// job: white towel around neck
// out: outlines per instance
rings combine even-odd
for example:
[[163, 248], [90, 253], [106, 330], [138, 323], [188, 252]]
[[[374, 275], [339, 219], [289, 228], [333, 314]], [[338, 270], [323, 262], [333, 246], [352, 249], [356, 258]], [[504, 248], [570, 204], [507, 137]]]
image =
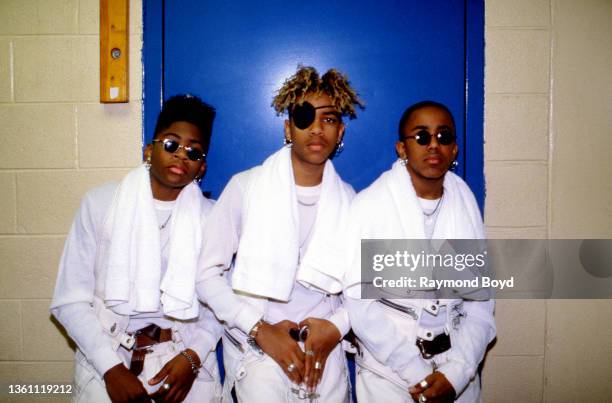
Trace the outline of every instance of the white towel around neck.
[[347, 213], [354, 193], [351, 187], [342, 181], [329, 160], [325, 163], [320, 197], [311, 241], [298, 269], [299, 243], [299, 223], [295, 183], [291, 159], [291, 147], [287, 146], [272, 155], [259, 167], [255, 168], [245, 193], [242, 215], [242, 232], [232, 276], [232, 286], [234, 290], [282, 301], [288, 301], [296, 280], [306, 285], [312, 285], [330, 293], [339, 293], [342, 288], [341, 281], [344, 276], [343, 268], [336, 233]]
[[[356, 244], [362, 239], [426, 239], [424, 217], [423, 212], [410, 177], [405, 166], [398, 160], [371, 185], [356, 197], [351, 209], [349, 227], [346, 237], [348, 255], [346, 259], [349, 266], [345, 280], [345, 292], [350, 296], [359, 298], [358, 285], [361, 281], [359, 249]], [[473, 194], [466, 183], [452, 172], [446, 172], [443, 184], [443, 197], [440, 203], [432, 239], [484, 239], [484, 227], [478, 206]]]
[[125, 315], [158, 311], [161, 299], [164, 314], [174, 318], [184, 320], [198, 317], [199, 305], [195, 291], [195, 278], [198, 258], [202, 242], [203, 197], [197, 185], [190, 183], [182, 189], [172, 211], [167, 271], [161, 280], [161, 250], [158, 220], [155, 211], [150, 181], [149, 171], [143, 165], [128, 173], [119, 185], [104, 225], [105, 236], [110, 238], [110, 246], [102, 264], [106, 266], [106, 276], [104, 292], [105, 305], [118, 313]]
[[[484, 229], [478, 206], [472, 192], [464, 181], [454, 173], [449, 171], [445, 175], [443, 183], [443, 195], [432, 239], [484, 239]], [[381, 195], [385, 205], [380, 208], [389, 208], [389, 214], [396, 214], [397, 221], [402, 227], [403, 238], [412, 239], [426, 239], [425, 231], [424, 216], [409, 174], [406, 168], [400, 161], [396, 161], [393, 165], [391, 170], [384, 173], [381, 178], [384, 182], [388, 193]]]

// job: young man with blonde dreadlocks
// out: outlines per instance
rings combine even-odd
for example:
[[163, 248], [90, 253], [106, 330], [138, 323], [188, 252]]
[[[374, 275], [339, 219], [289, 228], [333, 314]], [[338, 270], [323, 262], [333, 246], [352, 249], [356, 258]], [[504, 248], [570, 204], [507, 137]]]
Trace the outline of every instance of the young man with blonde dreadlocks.
[[364, 107], [344, 75], [332, 68], [321, 77], [313, 67], [301, 67], [282, 86], [272, 104], [278, 114], [289, 113], [284, 125], [285, 146], [265, 160], [263, 164], [234, 176], [227, 185], [209, 218], [197, 279], [197, 290], [201, 300], [207, 303], [226, 327], [223, 339], [226, 374], [223, 396], [230, 402], [232, 387], [239, 402], [295, 402], [300, 401], [345, 402], [349, 399], [346, 363], [340, 341], [350, 328], [348, 317], [339, 296], [343, 274], [336, 269], [343, 267], [335, 248], [336, 233], [354, 195], [353, 189], [338, 176], [330, 159], [341, 147], [345, 128], [341, 117], [356, 118], [355, 106]]

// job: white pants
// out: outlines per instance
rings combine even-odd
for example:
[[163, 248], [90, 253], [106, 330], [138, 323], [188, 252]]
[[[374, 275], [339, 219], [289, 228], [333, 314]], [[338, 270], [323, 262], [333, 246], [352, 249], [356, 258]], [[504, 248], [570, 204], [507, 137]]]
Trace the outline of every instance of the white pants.
[[[72, 397], [73, 401], [87, 403], [110, 402], [104, 382], [89, 363], [81, 352], [77, 350], [75, 358], [75, 385]], [[220, 402], [222, 391], [219, 378], [216, 356], [213, 351], [208, 356], [204, 365], [200, 370], [184, 402], [200, 402], [207, 403]], [[164, 382], [152, 386], [148, 385], [148, 381], [155, 376], [164, 365], [185, 348], [181, 342], [168, 341], [150, 347], [153, 351], [145, 356], [143, 371], [138, 377], [149, 394], [155, 392]], [[129, 368], [129, 362], [131, 358], [131, 352], [120, 347], [119, 352], [125, 366]]]
[[306, 389], [293, 384], [276, 362], [269, 356], [255, 351], [247, 345], [243, 345], [245, 352], [241, 352], [236, 346], [227, 340], [224, 335], [223, 345], [224, 349], [225, 379], [223, 391], [223, 401], [227, 403], [232, 402], [231, 393], [232, 388], [235, 388], [236, 396], [239, 403], [349, 403], [348, 373], [345, 355], [340, 342], [330, 354], [326, 362], [322, 379], [315, 392], [320, 396], [314, 399], [305, 397]]
[[[415, 403], [408, 391], [395, 383], [363, 367], [357, 367], [356, 384], [356, 393], [358, 403]], [[478, 376], [471, 381], [461, 395], [454, 401], [464, 403], [474, 403], [481, 402], [479, 380]]]

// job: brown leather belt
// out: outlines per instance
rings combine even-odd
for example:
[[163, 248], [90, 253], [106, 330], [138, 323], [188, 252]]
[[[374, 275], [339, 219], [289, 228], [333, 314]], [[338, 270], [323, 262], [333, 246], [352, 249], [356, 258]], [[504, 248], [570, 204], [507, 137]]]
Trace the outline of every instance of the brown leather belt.
[[152, 324], [144, 328], [140, 329], [133, 333], [135, 340], [129, 369], [133, 374], [137, 376], [142, 372], [144, 365], [144, 361], [146, 354], [150, 353], [152, 350], [147, 348], [147, 347], [172, 340], [172, 329], [169, 328], [163, 329], [156, 325]]

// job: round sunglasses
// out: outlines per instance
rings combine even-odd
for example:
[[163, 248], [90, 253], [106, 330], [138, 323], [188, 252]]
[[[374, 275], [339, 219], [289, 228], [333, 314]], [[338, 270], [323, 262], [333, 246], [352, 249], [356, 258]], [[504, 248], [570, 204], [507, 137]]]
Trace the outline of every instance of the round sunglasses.
[[158, 142], [162, 142], [165, 151], [169, 153], [175, 153], [182, 148], [184, 149], [189, 160], [194, 161], [198, 161], [203, 160], [207, 155], [200, 150], [189, 146], [184, 146], [180, 144], [175, 140], [166, 138], [167, 139], [156, 139], [151, 142], [155, 143]]
[[[414, 135], [410, 136], [404, 136], [405, 139], [415, 139], [418, 145], [426, 146], [430, 144], [433, 137], [434, 136], [425, 130], [421, 130]], [[455, 135], [450, 131], [445, 130], [435, 134], [438, 143], [442, 145], [449, 145], [455, 143]]]

